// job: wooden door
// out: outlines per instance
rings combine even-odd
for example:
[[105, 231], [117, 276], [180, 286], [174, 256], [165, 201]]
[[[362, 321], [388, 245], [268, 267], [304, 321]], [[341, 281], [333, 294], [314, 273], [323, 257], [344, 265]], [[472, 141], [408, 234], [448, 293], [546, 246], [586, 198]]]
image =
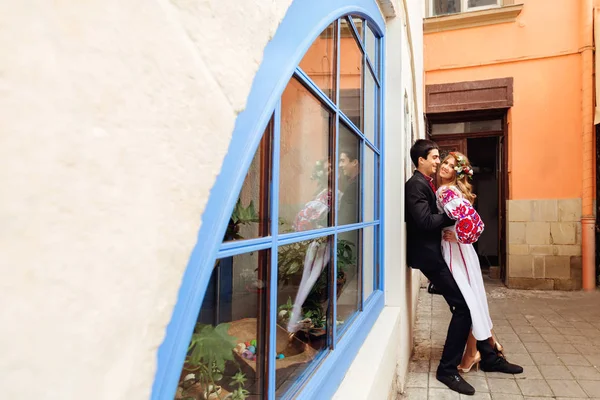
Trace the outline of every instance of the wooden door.
[[462, 139], [433, 139], [438, 145], [440, 149], [440, 156], [442, 160], [449, 152], [456, 151], [468, 156], [466, 152], [467, 152], [466, 138]]

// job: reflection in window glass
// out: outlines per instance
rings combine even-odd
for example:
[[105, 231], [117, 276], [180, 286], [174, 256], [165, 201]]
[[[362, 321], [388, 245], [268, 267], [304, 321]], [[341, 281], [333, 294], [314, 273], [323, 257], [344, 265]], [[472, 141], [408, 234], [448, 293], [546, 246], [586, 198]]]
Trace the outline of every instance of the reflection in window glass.
[[375, 115], [377, 110], [376, 107], [376, 83], [369, 69], [365, 74], [365, 90], [364, 99], [365, 103], [364, 108], [364, 127], [363, 132], [365, 135], [372, 143], [377, 145], [375, 135]]
[[[362, 130], [363, 101], [362, 100], [362, 52], [354, 36], [350, 35], [340, 37], [340, 81], [338, 85], [340, 89], [340, 109], [358, 128]], [[345, 19], [341, 20], [342, 29], [349, 29], [348, 22]]]
[[280, 398], [302, 375], [312, 363], [319, 353], [327, 350], [330, 301], [330, 288], [329, 279], [332, 256], [331, 239], [325, 237], [278, 247], [278, 290], [277, 297], [278, 311], [276, 341], [276, 350], [278, 357], [276, 364], [276, 397]]
[[376, 178], [375, 169], [375, 153], [367, 146], [365, 146], [364, 155], [364, 189], [363, 188], [364, 196], [364, 222], [372, 222], [375, 218], [375, 204], [376, 200], [375, 191], [375, 182]]
[[359, 230], [354, 231], [339, 233], [337, 243], [337, 267], [336, 271], [337, 293], [337, 319], [336, 324], [338, 331], [346, 325], [350, 317], [359, 311], [361, 295], [360, 292], [361, 285], [360, 262], [361, 258], [360, 251], [361, 248]]
[[499, 0], [468, 0], [468, 6], [469, 8], [480, 7], [498, 5]]
[[364, 21], [362, 18], [355, 16], [351, 16], [352, 20], [356, 28], [358, 33], [358, 36], [362, 42], [363, 39], [363, 34], [364, 28], [363, 30], [364, 25]]
[[269, 250], [217, 259], [190, 343], [181, 375], [178, 392], [180, 398], [224, 398], [232, 393], [243, 391], [250, 398], [262, 398], [262, 385], [265, 368], [264, 359], [266, 336], [265, 327], [265, 281], [269, 264]]
[[372, 30], [368, 28], [365, 33], [366, 37], [365, 40], [365, 44], [366, 50], [372, 65], [376, 74], [378, 74], [379, 63], [378, 59], [378, 55], [376, 43], [376, 38]]
[[377, 275], [375, 269], [375, 256], [376, 252], [375, 248], [374, 231], [374, 226], [363, 228], [363, 240], [362, 244], [363, 256], [362, 266], [363, 270], [363, 296], [365, 302], [374, 290], [375, 280]]
[[331, 115], [317, 99], [295, 79], [291, 79], [282, 96], [281, 116], [280, 179], [279, 210], [280, 232], [303, 231], [331, 226], [332, 222], [330, 210], [332, 197], [332, 189], [330, 146]]
[[342, 192], [338, 210], [338, 225], [342, 225], [360, 222], [360, 140], [349, 128], [340, 123], [339, 128], [339, 164], [338, 189]]
[[271, 171], [270, 156], [270, 145], [272, 137], [272, 127], [270, 123], [265, 132], [248, 171], [241, 190], [224, 235], [224, 242], [262, 237], [269, 235], [269, 223], [270, 216], [268, 204], [270, 175]]
[[432, 135], [452, 134], [473, 133], [483, 132], [500, 131], [502, 130], [502, 119], [494, 119], [496, 120], [473, 121], [467, 122], [445, 123], [435, 123], [431, 125], [431, 131]]
[[299, 65], [300, 67], [330, 99], [335, 100], [334, 91], [335, 69], [335, 45], [334, 41], [335, 33], [335, 24], [331, 23], [317, 38], [313, 43], [303, 58]]
[[441, 15], [448, 14], [457, 13], [461, 12], [461, 0], [433, 0], [433, 4], [434, 8], [433, 13], [435, 15]]

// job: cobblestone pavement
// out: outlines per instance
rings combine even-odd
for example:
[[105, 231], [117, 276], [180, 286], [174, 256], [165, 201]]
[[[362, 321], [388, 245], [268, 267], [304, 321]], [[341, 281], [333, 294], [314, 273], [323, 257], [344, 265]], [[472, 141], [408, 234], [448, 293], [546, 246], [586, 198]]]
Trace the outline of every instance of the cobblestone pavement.
[[450, 318], [449, 308], [441, 296], [428, 294], [424, 288], [420, 290], [415, 331], [415, 342], [405, 392], [398, 399], [429, 399], [433, 400], [458, 399], [487, 399], [500, 400], [527, 399], [532, 400], [553, 398], [560, 399], [600, 399], [600, 293], [512, 290], [492, 281], [486, 281], [490, 311], [498, 341], [503, 345], [507, 359], [524, 367], [524, 374], [511, 375], [473, 370], [463, 376], [476, 390], [475, 396], [463, 396], [451, 391], [435, 379], [435, 371], [439, 362]]

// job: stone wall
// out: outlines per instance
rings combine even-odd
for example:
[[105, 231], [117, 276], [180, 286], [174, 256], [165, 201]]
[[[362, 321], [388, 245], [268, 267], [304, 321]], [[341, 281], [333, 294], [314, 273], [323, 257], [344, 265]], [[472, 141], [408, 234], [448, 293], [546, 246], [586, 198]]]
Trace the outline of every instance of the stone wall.
[[581, 199], [521, 200], [511, 200], [507, 202], [507, 231], [508, 247], [507, 284], [510, 288], [531, 289], [562, 290], [577, 290], [581, 288]]

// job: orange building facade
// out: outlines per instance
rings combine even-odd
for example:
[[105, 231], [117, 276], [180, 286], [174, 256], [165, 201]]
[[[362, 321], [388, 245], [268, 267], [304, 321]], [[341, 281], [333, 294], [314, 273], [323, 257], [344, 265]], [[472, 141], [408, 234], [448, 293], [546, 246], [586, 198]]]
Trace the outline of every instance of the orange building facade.
[[486, 233], [478, 245], [481, 263], [512, 288], [572, 290], [596, 288], [595, 232], [596, 154], [594, 119], [594, 66], [593, 33], [594, 1], [542, 0], [428, 0], [424, 31], [424, 59], [426, 90], [425, 107], [430, 137], [444, 150], [459, 150], [468, 155], [476, 170], [474, 185], [479, 198], [476, 205], [486, 224]]

